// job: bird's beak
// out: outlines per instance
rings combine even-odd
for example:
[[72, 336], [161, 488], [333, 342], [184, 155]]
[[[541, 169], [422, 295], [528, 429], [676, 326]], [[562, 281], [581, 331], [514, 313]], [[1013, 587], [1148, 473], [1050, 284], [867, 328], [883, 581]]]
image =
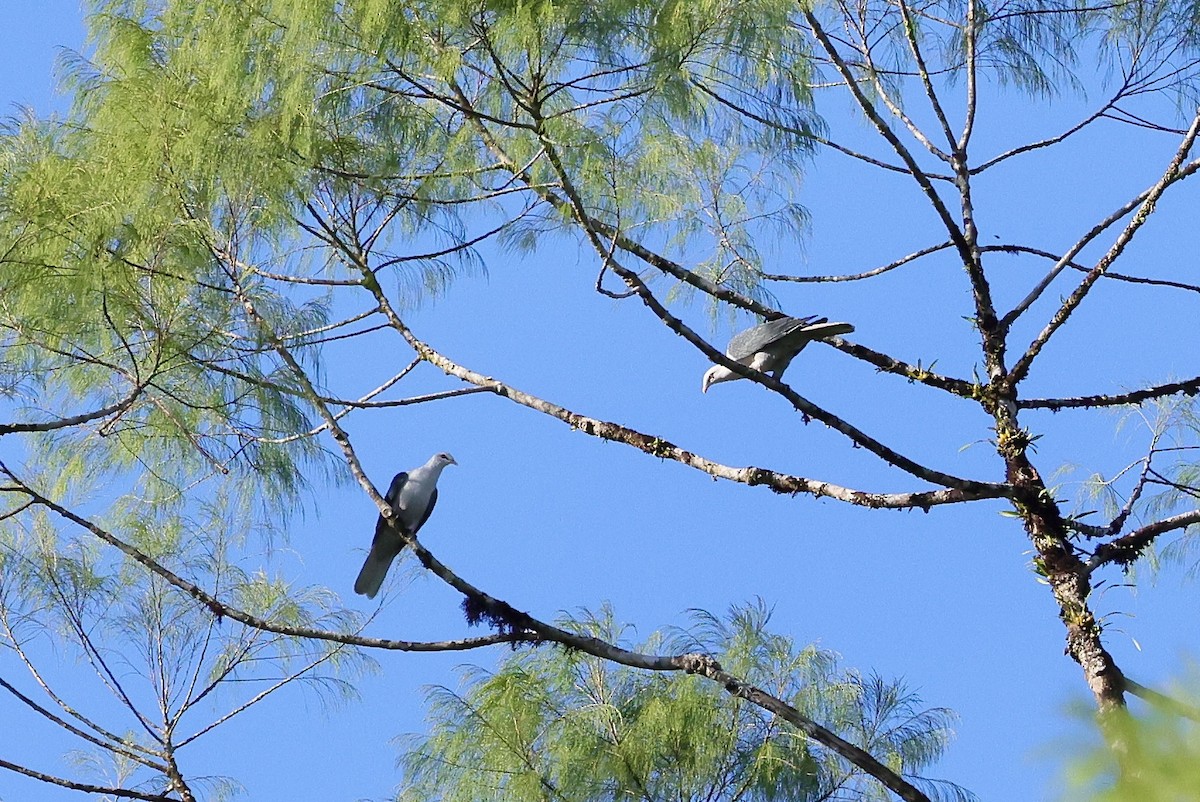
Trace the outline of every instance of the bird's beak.
[[457, 462], [452, 456], [448, 455], [449, 457], [449, 464], [453, 464], [457, 466], [458, 464]]

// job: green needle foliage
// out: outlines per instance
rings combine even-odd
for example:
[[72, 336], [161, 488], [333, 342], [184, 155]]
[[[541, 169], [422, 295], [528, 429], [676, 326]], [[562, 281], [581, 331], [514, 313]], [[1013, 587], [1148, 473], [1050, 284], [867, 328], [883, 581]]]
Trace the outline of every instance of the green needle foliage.
[[1164, 697], [1153, 700], [1155, 706], [1136, 714], [1124, 711], [1102, 721], [1103, 735], [1094, 720], [1086, 722], [1092, 741], [1075, 752], [1081, 756], [1073, 761], [1068, 776], [1068, 787], [1063, 799], [1073, 802], [1163, 802], [1194, 799], [1200, 786], [1200, 708], [1195, 705], [1195, 683], [1193, 678], [1186, 686], [1173, 689], [1171, 698]]
[[[730, 696], [696, 676], [642, 672], [575, 652], [541, 649], [510, 655], [493, 673], [476, 668], [465, 669], [463, 690], [440, 687], [429, 690], [430, 733], [412, 739], [402, 758], [410, 784], [398, 798], [407, 802], [483, 802], [487, 800], [589, 802], [608, 800], [756, 800], [887, 799], [888, 793], [756, 706]], [[901, 684], [840, 669], [834, 654], [768, 632], [769, 611], [760, 603], [733, 608], [725, 618], [694, 610], [690, 627], [653, 634], [638, 650], [675, 653], [697, 651], [714, 654], [727, 670], [790, 702], [804, 714], [824, 723], [901, 773], [912, 778], [940, 757], [950, 738], [953, 715], [944, 709], [927, 709]], [[609, 608], [560, 622], [564, 627], [614, 643], [624, 634]], [[934, 798], [969, 798], [957, 785], [917, 780]]]

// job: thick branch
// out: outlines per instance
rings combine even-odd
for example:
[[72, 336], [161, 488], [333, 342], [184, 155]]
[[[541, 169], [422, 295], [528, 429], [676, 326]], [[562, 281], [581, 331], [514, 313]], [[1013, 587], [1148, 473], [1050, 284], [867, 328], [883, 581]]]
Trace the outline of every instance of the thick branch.
[[[668, 327], [689, 341], [713, 361], [759, 383], [785, 397], [799, 411], [822, 422], [893, 465], [931, 483], [962, 490], [971, 498], [997, 497], [1004, 494], [1003, 486], [970, 481], [929, 469], [901, 455], [841, 419], [816, 406], [776, 379], [730, 361], [668, 312], [634, 273], [610, 258], [606, 261]], [[443, 370], [477, 386], [491, 386], [496, 393], [570, 423], [574, 428], [589, 428], [605, 439], [616, 439], [658, 456], [669, 456], [717, 476], [728, 477], [730, 470], [673, 446], [630, 429], [585, 418], [456, 365], [416, 338], [396, 315], [369, 266], [354, 254], [349, 254], [358, 261], [364, 285], [374, 293], [379, 306], [414, 349]], [[566, 198], [547, 191], [544, 196], [550, 204], [576, 218], [604, 259], [607, 251], [602, 242], [616, 242], [622, 249], [720, 299], [735, 303], [774, 320], [781, 313], [723, 288], [650, 251], [621, 234], [619, 230], [588, 216], [577, 196], [572, 197], [571, 185], [552, 142], [538, 129], [544, 151], [558, 173]], [[899, 494], [906, 502], [896, 505], [883, 496], [802, 480], [803, 488], [788, 487], [777, 492], [813, 492], [818, 485], [823, 495], [832, 488], [844, 500], [874, 506], [908, 506], [907, 500], [921, 494]], [[515, 165], [491, 136], [480, 117], [473, 120], [487, 147], [507, 165]], [[461, 89], [454, 85], [460, 107], [470, 108], [470, 103]], [[531, 184], [527, 171], [514, 168], [514, 175]], [[914, 368], [910, 375], [921, 374]]]
[[542, 622], [481, 591], [454, 574], [411, 536], [408, 542], [423, 565], [465, 596], [464, 608], [469, 620], [486, 621], [504, 631], [524, 634], [524, 639], [532, 642], [549, 641], [630, 667], [659, 671], [682, 671], [700, 675], [720, 684], [727, 691], [787, 720], [807, 735], [879, 781], [902, 798], [911, 802], [930, 802], [926, 796], [867, 752], [851, 744], [807, 717], [786, 702], [725, 672], [713, 657], [702, 654], [686, 654], [670, 656], [650, 655], [630, 651], [590, 636], [580, 635]]
[[928, 802], [928, 797], [864, 750], [848, 742], [802, 715], [796, 708], [756, 687], [745, 683], [721, 669], [718, 663], [710, 657], [699, 655], [684, 655], [693, 664], [684, 670], [706, 677], [722, 685], [730, 694], [744, 699], [786, 720], [813, 740], [825, 746], [879, 781], [906, 802]]
[[39, 493], [14, 475], [1, 461], [0, 472], [8, 476], [15, 486], [6, 490], [24, 494], [38, 504], [80, 527], [121, 552], [134, 561], [205, 606], [219, 619], [228, 618], [255, 629], [293, 637], [318, 639], [356, 646], [389, 650], [419, 652], [460, 651], [513, 641], [513, 637], [497, 635], [448, 641], [411, 641], [392, 639], [371, 638], [349, 633], [339, 633], [308, 627], [284, 624], [259, 617], [225, 603], [98, 525], [78, 515]]
[[[907, 458], [857, 429], [847, 422], [812, 404], [776, 379], [737, 364], [715, 349], [665, 308], [636, 273], [625, 268], [614, 260], [609, 260], [610, 266], [641, 299], [652, 312], [673, 331], [686, 339], [711, 359], [766, 386], [787, 398], [797, 410], [824, 423], [891, 464], [927, 481], [952, 487], [964, 488], [964, 480], [934, 471]], [[602, 259], [606, 258], [605, 250], [599, 234], [591, 228], [583, 203], [558, 155], [557, 149], [539, 125], [537, 129], [542, 146], [561, 183], [572, 213], [583, 226]], [[386, 300], [378, 298], [381, 307], [386, 306]]]

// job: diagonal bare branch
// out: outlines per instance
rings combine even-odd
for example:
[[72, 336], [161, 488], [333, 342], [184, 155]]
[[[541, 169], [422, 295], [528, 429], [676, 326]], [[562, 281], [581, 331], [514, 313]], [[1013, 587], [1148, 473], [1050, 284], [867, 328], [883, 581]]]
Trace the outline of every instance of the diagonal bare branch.
[[1092, 557], [1087, 561], [1086, 567], [1088, 574], [1107, 564], [1128, 565], [1137, 559], [1160, 535], [1200, 524], [1200, 510], [1192, 510], [1148, 524], [1108, 543], [1100, 544], [1095, 550]]
[[[448, 374], [522, 405], [553, 417], [587, 434], [631, 446], [651, 455], [674, 460], [718, 478], [750, 485], [764, 485], [778, 493], [802, 493], [831, 498], [862, 506], [897, 509], [923, 508], [962, 501], [1005, 497], [1008, 492], [1007, 486], [959, 479], [935, 472], [929, 473], [951, 483], [945, 490], [902, 493], [872, 493], [755, 467], [735, 468], [709, 460], [663, 439], [622, 425], [585, 416], [524, 392], [489, 376], [485, 376], [456, 363], [416, 337], [389, 306], [385, 311], [392, 319], [392, 325], [422, 357]], [[791, 389], [772, 378], [727, 359], [709, 346], [713, 358], [789, 398], [800, 398]]]
[[145, 383], [134, 386], [126, 397], [115, 403], [93, 411], [65, 418], [49, 421], [10, 423], [6, 424], [0, 423], [0, 435], [30, 432], [45, 432], [63, 428], [69, 428], [114, 415], [118, 415], [130, 408], [145, 389]]
[[[975, 302], [977, 324], [985, 338], [995, 337], [995, 313], [989, 287], [980, 265], [971, 217], [969, 180], [964, 159], [958, 154], [951, 161], [955, 171], [954, 180], [960, 194], [965, 218], [963, 226], [956, 220], [934, 186], [927, 172], [922, 169], [913, 155], [883, 118], [855, 79], [849, 66], [839, 53], [829, 35], [811, 10], [802, 9], [802, 13], [811, 31], [835, 65], [845, 85], [862, 111], [882, 138], [892, 147], [906, 167], [944, 226], [968, 273]], [[991, 343], [985, 349], [990, 359], [1002, 350], [1002, 343]], [[1001, 368], [998, 363], [989, 365], [990, 374], [996, 374]]]
[[[1002, 318], [1001, 327], [1007, 328], [1036, 301], [1062, 271], [1068, 266], [1073, 266], [1075, 257], [1091, 242], [1102, 233], [1140, 206], [1151, 211], [1154, 204], [1150, 199], [1152, 195], [1157, 198], [1165, 188], [1157, 183], [1123, 205], [1094, 226], [1057, 260], [1056, 264], [1030, 292], [1027, 296]], [[1177, 173], [1169, 180], [1168, 184], [1185, 179], [1200, 169], [1200, 159], [1178, 169]], [[1123, 250], [1124, 243], [1118, 238], [1121, 248], [1111, 257], [1110, 262]], [[1134, 226], [1134, 231], [1142, 224], [1135, 219], [1126, 227]], [[1107, 268], [1101, 272], [1101, 276], [1108, 275]], [[1097, 268], [1086, 269], [1089, 275]], [[1117, 248], [1116, 242], [1113, 247]]]
[[22, 775], [41, 782], [72, 790], [90, 794], [98, 794], [117, 798], [143, 800], [147, 802], [176, 802], [177, 798], [166, 794], [156, 794], [143, 792], [131, 789], [107, 787], [79, 782], [33, 770], [15, 763], [0, 758], [0, 768]]
[[[1136, 213], [1118, 236], [1112, 245], [1059, 308], [1051, 319], [1012, 368], [1010, 380], [1014, 385], [1022, 380], [1043, 348], [1053, 335], [1067, 320], [1084, 299], [1094, 285], [1121, 254], [1153, 212], [1157, 201], [1168, 188], [1200, 169], [1200, 159], [1184, 166], [1184, 162], [1191, 150], [1200, 129], [1200, 110], [1198, 110], [1188, 131], [1163, 175], [1147, 192]], [[1004, 321], [1010, 321], [1033, 301], [1041, 291], [1077, 252], [1069, 251], [1030, 297], [1006, 316]]]
[[165, 773], [165, 766], [151, 759], [144, 751], [134, 751], [128, 748], [125, 740], [111, 736], [100, 738], [74, 725], [38, 703], [23, 693], [0, 676], [0, 687], [7, 691], [25, 705], [66, 731], [103, 749], [118, 754], [147, 767]]
[[[897, 0], [904, 24], [905, 37], [914, 60], [927, 99], [941, 127], [950, 149], [957, 155], [963, 148], [958, 145], [942, 104], [933, 85], [917, 35], [919, 28], [914, 22], [907, 0]], [[968, 30], [972, 28], [970, 20], [973, 15], [974, 3], [968, 0]], [[939, 150], [934, 153], [940, 155], [947, 161], [952, 160]], [[968, 31], [968, 44], [974, 39]], [[973, 63], [968, 50], [968, 64]]]
[[[665, 308], [636, 273], [625, 268], [613, 259], [610, 266], [661, 321], [714, 361], [760, 383], [782, 395], [799, 411], [818, 420], [849, 438], [856, 444], [872, 452], [890, 464], [928, 481], [954, 488], [965, 489], [970, 482], [923, 466], [902, 455], [843, 420], [806, 400], [789, 387], [776, 379], [740, 365], [719, 352]], [[585, 229], [600, 257], [605, 259], [605, 247], [599, 235], [588, 224], [589, 219], [581, 199], [560, 159], [555, 145], [538, 125], [536, 129], [543, 149], [557, 174], [572, 213]], [[387, 311], [389, 307], [386, 299], [378, 298], [379, 306]]]

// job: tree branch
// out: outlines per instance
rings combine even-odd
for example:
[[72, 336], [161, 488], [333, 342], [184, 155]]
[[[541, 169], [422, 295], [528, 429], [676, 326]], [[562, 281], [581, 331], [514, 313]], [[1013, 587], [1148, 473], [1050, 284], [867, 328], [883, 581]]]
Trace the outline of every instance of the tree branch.
[[163, 794], [151, 794], [129, 789], [105, 787], [74, 781], [32, 770], [0, 758], [0, 768], [46, 783], [85, 793], [106, 795], [119, 798], [143, 800], [150, 802], [176, 802], [176, 798]]
[[[719, 478], [750, 485], [765, 485], [777, 493], [805, 493], [820, 497], [825, 496], [861, 506], [881, 508], [928, 508], [935, 505], [1006, 496], [1007, 486], [959, 479], [909, 463], [918, 471], [927, 472], [929, 481], [946, 482], [946, 490], [890, 494], [870, 493], [756, 467], [734, 468], [712, 461], [683, 449], [668, 441], [618, 424], [584, 416], [461, 366], [418, 339], [396, 314], [380, 291], [379, 298], [396, 329], [422, 357], [448, 374], [522, 405], [551, 416], [587, 434], [632, 446], [650, 455], [674, 460]], [[713, 359], [781, 394], [825, 414], [773, 378], [726, 359], [724, 355], [706, 346]], [[890, 454], [886, 447], [860, 435], [878, 448]], [[897, 454], [888, 460], [906, 460]]]
[[[1185, 290], [1186, 291], [1200, 293], [1200, 285], [1191, 284], [1163, 279], [1158, 279], [1136, 276], [1110, 271], [1106, 271], [1103, 277], [1108, 280]], [[1045, 250], [1033, 247], [1014, 244], [993, 245], [981, 246], [979, 250], [984, 253], [995, 252], [1014, 254], [1021, 253], [1035, 255], [1046, 259], [1057, 264], [1063, 257]], [[1086, 273], [1091, 269], [1070, 259], [1066, 259], [1064, 263], [1067, 267], [1080, 272]]]
[[[1066, 321], [1083, 300], [1095, 283], [1121, 254], [1137, 232], [1154, 211], [1156, 203], [1168, 187], [1185, 178], [1200, 167], [1200, 161], [1194, 161], [1186, 167], [1182, 166], [1200, 130], [1200, 110], [1198, 110], [1188, 131], [1163, 175], [1147, 193], [1137, 212], [1104, 255], [1067, 299], [1062, 304], [1050, 321], [1029, 346], [1024, 354], [1012, 368], [1010, 380], [1014, 385], [1024, 378], [1039, 353], [1052, 336]], [[1012, 319], [1035, 298], [1040, 289], [1036, 289], [1034, 294], [1005, 317], [1005, 321]], [[1055, 271], [1061, 270], [1066, 260], [1075, 256], [1070, 251], [1056, 267]], [[1042, 284], [1046, 286], [1056, 273], [1052, 272]]]
[[0, 471], [13, 482], [14, 487], [0, 488], [0, 492], [20, 492], [36, 503], [89, 532], [209, 609], [219, 619], [231, 619], [254, 629], [294, 637], [316, 639], [369, 648], [411, 652], [463, 651], [513, 641], [514, 637], [497, 635], [446, 641], [413, 641], [365, 637], [350, 633], [339, 633], [308, 627], [284, 624], [259, 617], [225, 603], [195, 584], [175, 573], [143, 552], [98, 525], [51, 500], [20, 480], [4, 463], [0, 461]]
[[[1126, 216], [1141, 204], [1145, 204], [1153, 193], [1157, 190], [1161, 193], [1160, 186], [1156, 184], [1133, 198], [1094, 226], [1064, 254], [1060, 257], [1055, 265], [1024, 299], [1002, 318], [1000, 326], [1007, 328], [1036, 301], [1050, 284], [1074, 259], [1085, 247], [1104, 231]], [[1200, 168], [1200, 161], [1194, 161], [1178, 171], [1178, 175], [1172, 179], [1171, 183], [1184, 179]], [[1086, 269], [1089, 275], [1096, 268]], [[1105, 269], [1101, 275], [1109, 275]]]
[[924, 248], [900, 258], [886, 265], [866, 271], [854, 274], [840, 275], [797, 276], [763, 273], [762, 278], [766, 280], [802, 283], [833, 283], [862, 280], [885, 273], [930, 254], [953, 247], [954, 243], [949, 241]]
[[1002, 153], [988, 160], [971, 170], [972, 175], [977, 175], [1008, 159], [1024, 153], [1055, 145], [1065, 140], [1097, 120], [1103, 117], [1120, 95], [1118, 94], [1111, 99], [1107, 104], [1060, 134], [1036, 142], [1025, 144]]
[[978, 384], [951, 377], [942, 376], [918, 365], [914, 365], [897, 360], [888, 355], [858, 344], [845, 341], [839, 338], [824, 341], [834, 348], [876, 366], [880, 371], [904, 377], [912, 382], [923, 384], [969, 399], [978, 399], [982, 390]]
[[[926, 97], [941, 127], [949, 147], [954, 151], [964, 149], [957, 144], [948, 119], [932, 83], [917, 37], [917, 27], [913, 20], [906, 0], [897, 0], [904, 23], [903, 28], [910, 51], [913, 56]], [[968, 32], [968, 61], [970, 61], [971, 47], [970, 42], [973, 37]], [[944, 160], [951, 161], [941, 150], [933, 150], [936, 155], [940, 155]], [[968, 0], [968, 20], [972, 15], [973, 3]]]
[[1200, 708], [1186, 703], [1125, 677], [1125, 684], [1128, 692], [1159, 709], [1200, 723]]
[[166, 772], [165, 766], [152, 760], [145, 754], [133, 751], [126, 747], [125, 741], [107, 734], [108, 738], [100, 738], [79, 728], [45, 708], [21, 692], [0, 676], [0, 686], [14, 696], [25, 705], [68, 732], [105, 750], [121, 755], [130, 760], [162, 773]]
[[1019, 408], [1034, 409], [1049, 409], [1054, 412], [1070, 408], [1097, 408], [1126, 405], [1137, 405], [1145, 401], [1177, 394], [1182, 394], [1190, 397], [1200, 394], [1200, 376], [1188, 380], [1163, 384], [1126, 393], [1113, 395], [1096, 395], [1062, 398], [1040, 399], [1018, 399], [1017, 404]]
[[[908, 167], [891, 164], [851, 149], [812, 131], [795, 127], [772, 120], [726, 98], [696, 79], [692, 79], [692, 84], [714, 100], [739, 114], [768, 127], [791, 134], [829, 148], [847, 156], [887, 171], [909, 174]], [[928, 173], [928, 177], [933, 180], [951, 181], [952, 177], [944, 174]]]
[[933, 186], [929, 177], [881, 116], [860, 87], [823, 27], [811, 11], [802, 6], [801, 11], [812, 32], [830, 57], [856, 102], [878, 132], [898, 155], [931, 204], [965, 263], [970, 262], [971, 252], [962, 231]]
[[1200, 524], [1200, 510], [1193, 510], [1160, 520], [1137, 529], [1113, 541], [1099, 545], [1087, 562], [1086, 569], [1089, 574], [1105, 564], [1129, 565], [1137, 559], [1146, 548], [1150, 546], [1157, 537], [1165, 533]]
[[146, 387], [144, 383], [135, 385], [129, 394], [123, 399], [111, 405], [86, 413], [51, 421], [39, 422], [28, 422], [0, 424], [0, 435], [16, 433], [39, 432], [44, 432], [76, 426], [113, 415], [118, 415], [130, 408]]
[[[619, 440], [662, 458], [664, 455], [723, 478], [754, 484], [765, 483], [762, 477], [783, 477], [783, 475], [750, 468], [737, 471], [709, 461], [657, 438], [614, 424], [587, 418], [461, 367], [417, 339], [394, 312], [380, 286], [374, 271], [359, 254], [327, 228], [328, 240], [337, 244], [363, 274], [363, 284], [373, 293], [380, 308], [390, 319], [392, 324], [422, 356], [448, 373], [607, 439]], [[888, 448], [844, 421], [807, 401], [786, 385], [729, 360], [664, 309], [634, 273], [621, 267], [610, 255], [607, 263], [639, 294], [645, 304], [675, 332], [689, 341], [714, 361], [781, 394], [804, 414], [814, 417], [885, 460], [927, 481], [960, 490], [969, 498], [995, 498], [1005, 494], [1004, 486], [973, 482], [926, 468]], [[552, 206], [575, 217], [603, 258], [607, 251], [601, 241], [617, 242], [620, 248], [712, 295], [775, 320], [782, 313], [717, 285], [646, 249], [626, 237], [620, 231], [587, 215], [578, 198], [572, 202], [570, 184], [552, 143], [534, 124], [544, 150], [556, 167], [568, 198], [538, 190]], [[792, 476], [782, 484], [766, 479], [777, 492], [811, 492], [871, 506], [906, 507], [917, 497], [925, 503], [949, 503], [965, 499], [961, 495], [944, 493], [871, 494]], [[526, 168], [517, 168], [484, 125], [485, 117], [471, 117], [485, 145], [514, 172], [514, 175], [532, 185]], [[454, 108], [469, 110], [473, 106], [461, 88], [452, 82], [451, 87], [456, 94]], [[915, 377], [924, 373], [913, 367], [904, 374]], [[746, 478], [746, 471], [753, 471], [754, 479]], [[890, 359], [894, 369], [902, 364]]]
[[786, 720], [810, 738], [828, 748], [877, 780], [906, 802], [929, 802], [928, 797], [866, 751], [848, 742], [805, 717], [795, 708], [780, 699], [725, 672], [713, 658], [703, 655], [684, 655], [689, 664], [685, 669], [689, 673], [698, 674], [722, 685], [728, 693], [748, 701]]
[[[421, 564], [465, 597], [464, 608], [469, 623], [487, 623], [498, 630], [494, 635], [465, 640], [430, 643], [369, 638], [271, 622], [225, 604], [103, 528], [48, 499], [23, 483], [0, 461], [0, 471], [9, 477], [20, 491], [44, 507], [88, 531], [210, 609], [218, 618], [227, 617], [254, 628], [287, 635], [320, 639], [356, 646], [414, 651], [442, 651], [473, 648], [504, 642], [552, 642], [630, 667], [656, 671], [681, 671], [696, 673], [721, 684], [730, 694], [743, 698], [788, 720], [812, 738], [876, 779], [909, 802], [930, 802], [926, 796], [881, 762], [800, 713], [788, 704], [724, 671], [712, 657], [697, 654], [653, 655], [635, 652], [547, 624], [478, 589], [455, 574], [407, 532], [402, 532]], [[164, 797], [133, 797], [158, 800]]]
[[[797, 410], [818, 420], [849, 438], [855, 443], [875, 454], [890, 464], [932, 483], [965, 489], [969, 481], [943, 474], [921, 465], [895, 451], [834, 415], [808, 401], [777, 379], [736, 363], [710, 345], [663, 306], [636, 273], [625, 268], [613, 259], [610, 266], [642, 300], [645, 305], [667, 326], [700, 350], [712, 360], [773, 390], [786, 398]], [[539, 126], [538, 132], [549, 159], [557, 173], [576, 219], [584, 226], [603, 259], [604, 253], [598, 235], [587, 226], [588, 217], [552, 142], [545, 137]], [[894, 367], [895, 361], [879, 355], [888, 364]], [[864, 356], [869, 349], [861, 349]], [[387, 301], [380, 300], [381, 308]]]

